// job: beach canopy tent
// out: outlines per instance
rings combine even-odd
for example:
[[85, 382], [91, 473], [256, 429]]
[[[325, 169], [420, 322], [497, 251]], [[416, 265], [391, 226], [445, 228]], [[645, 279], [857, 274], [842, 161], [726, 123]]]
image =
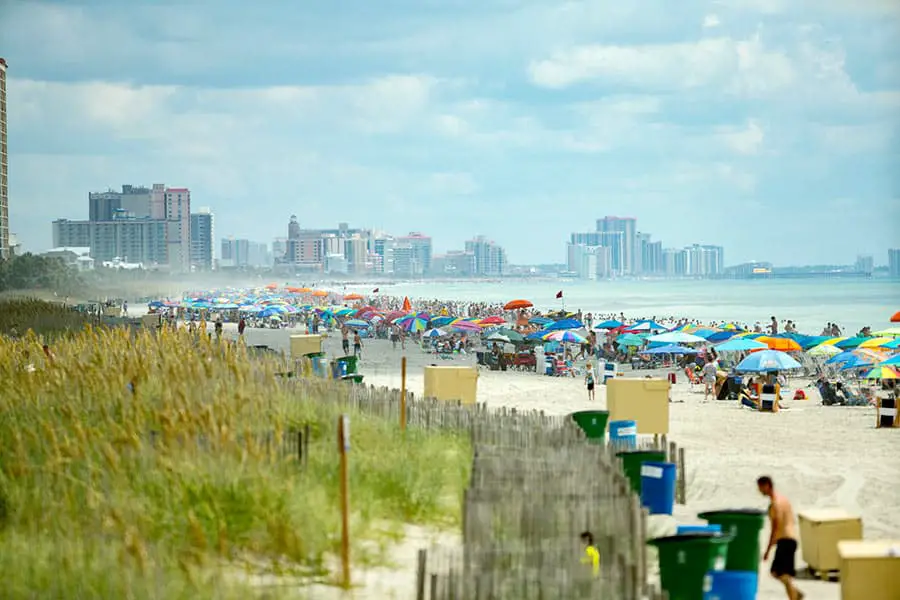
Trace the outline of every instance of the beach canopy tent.
[[755, 340], [739, 338], [740, 339], [732, 339], [721, 344], [714, 346], [714, 349], [718, 352], [750, 351], [763, 350], [768, 348], [766, 344], [759, 342]]
[[504, 310], [517, 310], [529, 308], [533, 307], [533, 303], [527, 300], [523, 299], [516, 299], [508, 302], [503, 306]]
[[697, 354], [698, 350], [675, 344], [667, 344], [669, 345], [660, 346], [642, 351], [640, 354], [649, 355], [659, 355], [672, 354], [676, 355], [693, 354]]
[[583, 324], [579, 321], [575, 319], [570, 319], [566, 318], [549, 324], [544, 328], [544, 332], [551, 331], [555, 331], [573, 329], [577, 329], [583, 327]]
[[752, 354], [739, 363], [734, 369], [739, 372], [746, 372], [763, 373], [790, 370], [802, 368], [801, 364], [789, 355], [783, 352], [774, 350], [763, 350]]
[[594, 329], [616, 329], [623, 326], [622, 322], [615, 320], [606, 320], [594, 326]]
[[706, 341], [705, 338], [692, 334], [679, 331], [674, 331], [652, 336], [646, 339], [650, 342], [662, 342], [672, 344], [697, 343], [701, 343]]

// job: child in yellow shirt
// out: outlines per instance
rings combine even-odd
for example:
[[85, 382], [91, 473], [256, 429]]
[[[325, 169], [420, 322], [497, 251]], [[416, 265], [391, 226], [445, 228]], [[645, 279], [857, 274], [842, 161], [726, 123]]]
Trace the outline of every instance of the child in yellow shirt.
[[589, 531], [584, 531], [580, 537], [582, 542], [585, 546], [585, 554], [581, 561], [582, 564], [591, 565], [593, 576], [598, 577], [600, 572], [600, 554], [594, 544], [594, 539], [592, 533]]

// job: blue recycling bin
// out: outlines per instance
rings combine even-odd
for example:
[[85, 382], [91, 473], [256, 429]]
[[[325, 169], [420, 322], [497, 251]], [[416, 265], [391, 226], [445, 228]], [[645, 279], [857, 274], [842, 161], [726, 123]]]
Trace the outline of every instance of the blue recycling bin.
[[636, 448], [637, 438], [637, 423], [633, 420], [618, 420], [609, 422], [609, 441], [615, 448], [623, 450]]
[[703, 600], [756, 600], [758, 583], [758, 571], [712, 571], [706, 574], [704, 582], [704, 590]]
[[659, 462], [644, 462], [641, 467], [641, 504], [648, 509], [650, 514], [672, 515], [675, 503], [676, 467], [675, 463]]
[[721, 525], [678, 525], [676, 531], [676, 535], [686, 535], [698, 533], [721, 533]]

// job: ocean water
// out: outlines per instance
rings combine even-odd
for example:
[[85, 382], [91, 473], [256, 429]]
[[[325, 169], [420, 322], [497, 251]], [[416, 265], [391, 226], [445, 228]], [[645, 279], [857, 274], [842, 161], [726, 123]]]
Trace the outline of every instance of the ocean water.
[[[864, 326], [871, 326], [875, 331], [890, 326], [889, 319], [900, 307], [900, 281], [883, 279], [823, 279], [743, 280], [622, 280], [593, 282], [572, 280], [530, 280], [442, 282], [438, 281], [403, 282], [378, 285], [381, 294], [430, 299], [444, 299], [496, 303], [518, 298], [529, 299], [539, 310], [560, 309], [606, 314], [623, 312], [628, 317], [688, 317], [705, 321], [736, 321], [752, 325], [758, 321], [765, 324], [775, 315], [779, 321], [790, 319], [796, 322], [800, 331], [818, 335], [827, 322], [836, 322], [844, 333], [854, 333]], [[371, 287], [350, 286], [346, 289], [365, 294], [371, 292]], [[562, 301], [554, 298], [560, 289], [564, 292]]]

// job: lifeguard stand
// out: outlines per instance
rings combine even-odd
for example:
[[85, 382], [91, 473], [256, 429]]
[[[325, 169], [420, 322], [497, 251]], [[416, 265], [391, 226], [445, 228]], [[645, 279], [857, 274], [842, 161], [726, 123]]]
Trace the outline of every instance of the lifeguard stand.
[[898, 416], [897, 399], [893, 392], [887, 391], [880, 391], [876, 398], [876, 428], [896, 428], [900, 427], [900, 416]]
[[777, 413], [779, 410], [780, 385], [776, 384], [762, 384], [759, 389], [759, 412], [770, 412]]

